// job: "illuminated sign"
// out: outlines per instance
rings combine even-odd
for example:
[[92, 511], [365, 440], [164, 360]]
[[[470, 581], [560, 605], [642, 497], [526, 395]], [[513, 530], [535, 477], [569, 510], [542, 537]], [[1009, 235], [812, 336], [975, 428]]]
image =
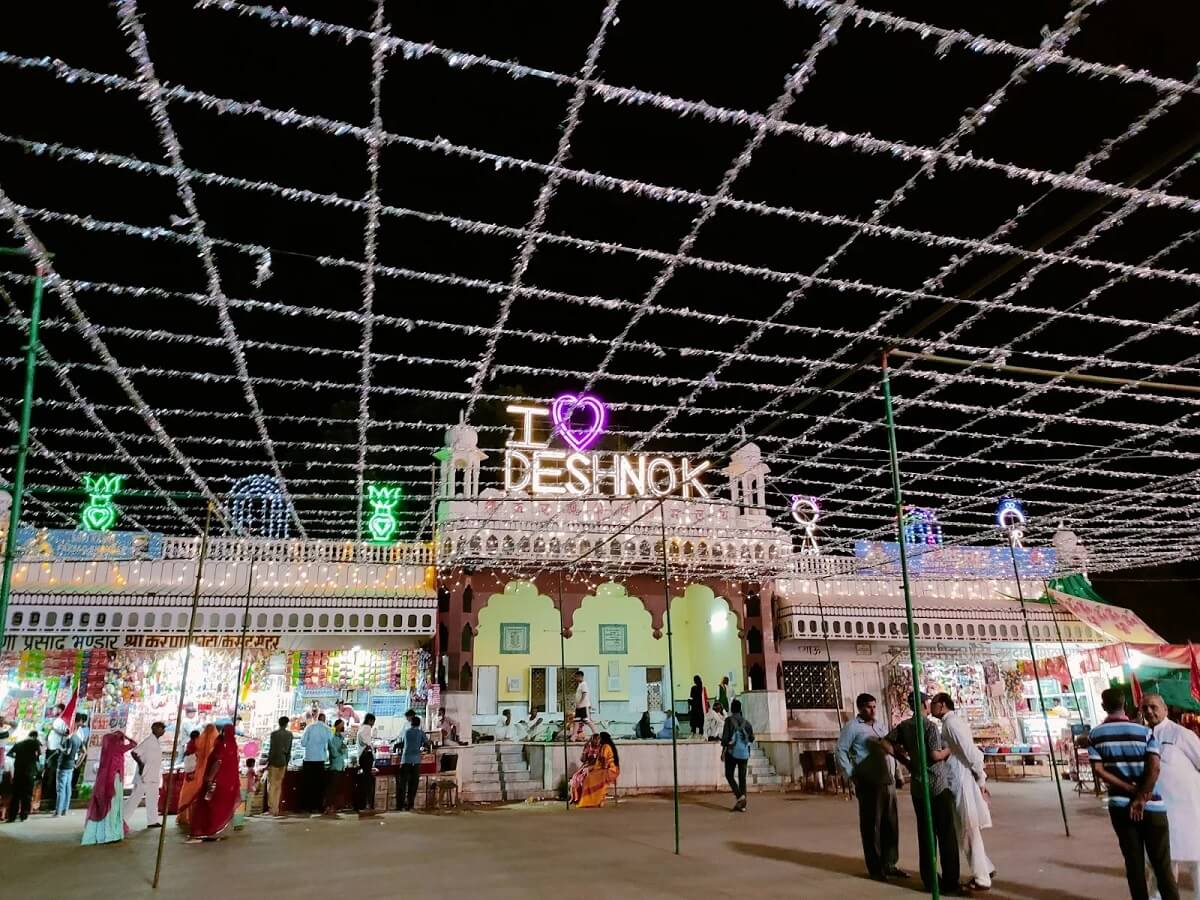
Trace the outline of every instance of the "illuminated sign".
[[943, 541], [942, 527], [937, 518], [935, 510], [913, 506], [906, 506], [901, 524], [904, 543], [911, 544], [942, 545]]
[[401, 500], [401, 486], [370, 482], [367, 486], [367, 500], [372, 509], [366, 523], [372, 543], [387, 544], [393, 541], [399, 525], [396, 515], [396, 508]]
[[113, 504], [113, 496], [120, 491], [123, 476], [115, 475], [96, 475], [84, 474], [84, 488], [88, 495], [88, 499], [81, 511], [80, 522], [81, 529], [89, 531], [111, 531], [116, 522], [118, 512]]
[[790, 509], [792, 517], [796, 523], [804, 528], [804, 536], [801, 541], [801, 552], [805, 553], [814, 554], [819, 552], [816, 537], [816, 525], [820, 518], [820, 506], [818, 498], [792, 495]]
[[[516, 438], [506, 443], [504, 465], [504, 488], [506, 492], [529, 492], [536, 496], [597, 497], [601, 496], [657, 498], [676, 494], [687, 500], [692, 497], [707, 498], [710, 494], [699, 479], [711, 465], [706, 460], [694, 465], [690, 458], [673, 459], [647, 454], [589, 452], [606, 430], [608, 415], [607, 406], [598, 398], [587, 393], [558, 395], [549, 408], [532, 405], [509, 405], [507, 411], [519, 417], [520, 425]], [[560, 438], [568, 449], [552, 449], [549, 441], [540, 442], [534, 439], [534, 418], [548, 418], [552, 421], [553, 435]]]
[[996, 515], [997, 526], [1008, 534], [1013, 547], [1023, 547], [1023, 534], [1027, 519], [1022, 503], [1018, 498], [1006, 497], [999, 502]]

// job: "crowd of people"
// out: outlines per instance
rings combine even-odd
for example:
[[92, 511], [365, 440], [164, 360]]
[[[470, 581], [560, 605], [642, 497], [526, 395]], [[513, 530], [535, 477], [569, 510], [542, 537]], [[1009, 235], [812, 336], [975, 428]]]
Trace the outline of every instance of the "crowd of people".
[[[865, 693], [856, 697], [857, 715], [841, 730], [836, 753], [837, 765], [856, 795], [864, 859], [869, 876], [879, 881], [909, 877], [899, 866], [899, 834], [896, 793], [907, 771], [916, 818], [922, 882], [928, 891], [936, 878], [942, 893], [951, 895], [990, 890], [995, 872], [983, 839], [983, 830], [993, 827], [983, 752], [975, 745], [968, 722], [956, 713], [953, 699], [945, 692], [922, 698], [922, 710], [890, 730], [877, 720], [877, 698]], [[1096, 779], [1107, 787], [1109, 817], [1124, 859], [1129, 890], [1133, 900], [1147, 900], [1151, 896], [1171, 900], [1179, 897], [1176, 879], [1180, 863], [1191, 867], [1193, 884], [1200, 885], [1200, 737], [1168, 719], [1166, 704], [1158, 694], [1145, 695], [1140, 708], [1144, 724], [1127, 716], [1123, 691], [1114, 688], [1104, 691], [1101, 699], [1107, 718], [1083, 739]], [[925, 827], [927, 786], [933, 845]], [[961, 882], [960, 856], [966, 862], [968, 881]], [[916, 764], [923, 746], [926, 765]], [[1153, 871], [1148, 881], [1145, 860]]]

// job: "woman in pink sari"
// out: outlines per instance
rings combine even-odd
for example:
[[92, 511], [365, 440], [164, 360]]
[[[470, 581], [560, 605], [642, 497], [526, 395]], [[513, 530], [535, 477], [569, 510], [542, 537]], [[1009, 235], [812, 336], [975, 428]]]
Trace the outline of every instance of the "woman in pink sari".
[[209, 757], [204, 771], [201, 791], [193, 805], [188, 844], [215, 840], [231, 825], [240, 797], [240, 775], [238, 767], [239, 758], [234, 725], [228, 724], [223, 727], [220, 739]]
[[569, 794], [570, 802], [577, 805], [583, 797], [585, 784], [589, 773], [599, 760], [601, 748], [601, 739], [599, 734], [593, 734], [583, 748], [581, 754], [580, 765], [571, 777], [569, 784]]
[[122, 841], [128, 829], [123, 820], [123, 807], [125, 754], [137, 746], [137, 742], [130, 740], [119, 730], [105, 735], [102, 740], [96, 780], [86, 813], [85, 829], [81, 841], [82, 845], [97, 844]]

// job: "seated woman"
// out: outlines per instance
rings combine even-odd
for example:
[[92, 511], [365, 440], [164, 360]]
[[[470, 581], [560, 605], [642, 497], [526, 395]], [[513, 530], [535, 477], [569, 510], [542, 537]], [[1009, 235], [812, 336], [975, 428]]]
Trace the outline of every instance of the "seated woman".
[[648, 711], [644, 711], [635, 728], [635, 737], [638, 739], [653, 739], [655, 736], [653, 728], [650, 720]]
[[238, 770], [239, 756], [234, 725], [228, 723], [223, 727], [221, 737], [209, 755], [202, 779], [201, 791], [193, 805], [190, 821], [190, 834], [187, 843], [216, 840], [232, 823], [240, 795], [240, 774]]
[[579, 799], [575, 801], [578, 808], [601, 807], [605, 803], [608, 786], [617, 782], [620, 772], [618, 751], [608, 732], [600, 732], [598, 750], [594, 761], [587, 768], [582, 782]]
[[585, 783], [589, 772], [599, 758], [601, 744], [599, 734], [593, 734], [583, 748], [579, 766], [571, 778], [569, 784], [570, 803], [578, 804], [583, 795]]

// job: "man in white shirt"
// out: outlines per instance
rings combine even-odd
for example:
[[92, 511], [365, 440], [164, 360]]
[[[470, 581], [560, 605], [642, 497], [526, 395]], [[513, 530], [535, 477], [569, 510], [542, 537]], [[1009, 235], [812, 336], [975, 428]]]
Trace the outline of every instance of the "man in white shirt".
[[357, 736], [357, 748], [356, 757], [361, 756], [363, 749], [370, 749], [373, 757], [374, 734], [376, 718], [373, 713], [368, 713], [364, 718], [358, 729]]
[[1160, 745], [1160, 776], [1154, 788], [1159, 791], [1168, 805], [1170, 856], [1178, 878], [1179, 867], [1190, 868], [1195, 897], [1200, 895], [1200, 738], [1183, 726], [1170, 720], [1165, 700], [1160, 694], [1148, 693], [1143, 696], [1141, 709], [1146, 723], [1151, 728]]
[[705, 717], [704, 726], [704, 736], [709, 741], [720, 741], [723, 734], [726, 716], [720, 702], [718, 701], [712, 704]]
[[63, 704], [56, 704], [52, 709], [53, 719], [47, 731], [45, 745], [45, 761], [42, 777], [42, 796], [44, 800], [56, 803], [58, 756], [70, 729], [63, 715], [65, 708]]
[[156, 820], [161, 778], [162, 749], [160, 740], [165, 731], [165, 724], [161, 721], [152, 723], [150, 735], [143, 739], [131, 753], [138, 767], [131, 795], [124, 803], [123, 818], [127, 824], [131, 821], [138, 806], [145, 800], [145, 812], [148, 828], [160, 827], [161, 823]]
[[575, 674], [574, 727], [572, 739], [580, 738], [585, 723], [593, 735], [597, 732], [590, 718], [590, 711], [591, 701], [589, 688], [582, 670], [576, 670]]
[[458, 732], [457, 723], [447, 715], [445, 707], [439, 707], [435, 728], [441, 731], [441, 739], [442, 743], [448, 743], [452, 741], [456, 743], [462, 743], [459, 739]]
[[526, 719], [519, 723], [523, 731], [521, 739], [526, 741], [535, 740], [544, 725], [544, 721], [540, 713], [535, 709], [530, 709]]
[[955, 798], [955, 825], [961, 851], [971, 870], [970, 890], [990, 890], [994, 867], [987, 854], [981, 830], [992, 827], [989, 805], [990, 793], [987, 787], [983, 753], [975, 743], [968, 723], [955, 712], [954, 702], [948, 693], [942, 692], [930, 698], [930, 712], [942, 722], [942, 732], [945, 745], [952, 752], [946, 764], [952, 775], [950, 782]]

